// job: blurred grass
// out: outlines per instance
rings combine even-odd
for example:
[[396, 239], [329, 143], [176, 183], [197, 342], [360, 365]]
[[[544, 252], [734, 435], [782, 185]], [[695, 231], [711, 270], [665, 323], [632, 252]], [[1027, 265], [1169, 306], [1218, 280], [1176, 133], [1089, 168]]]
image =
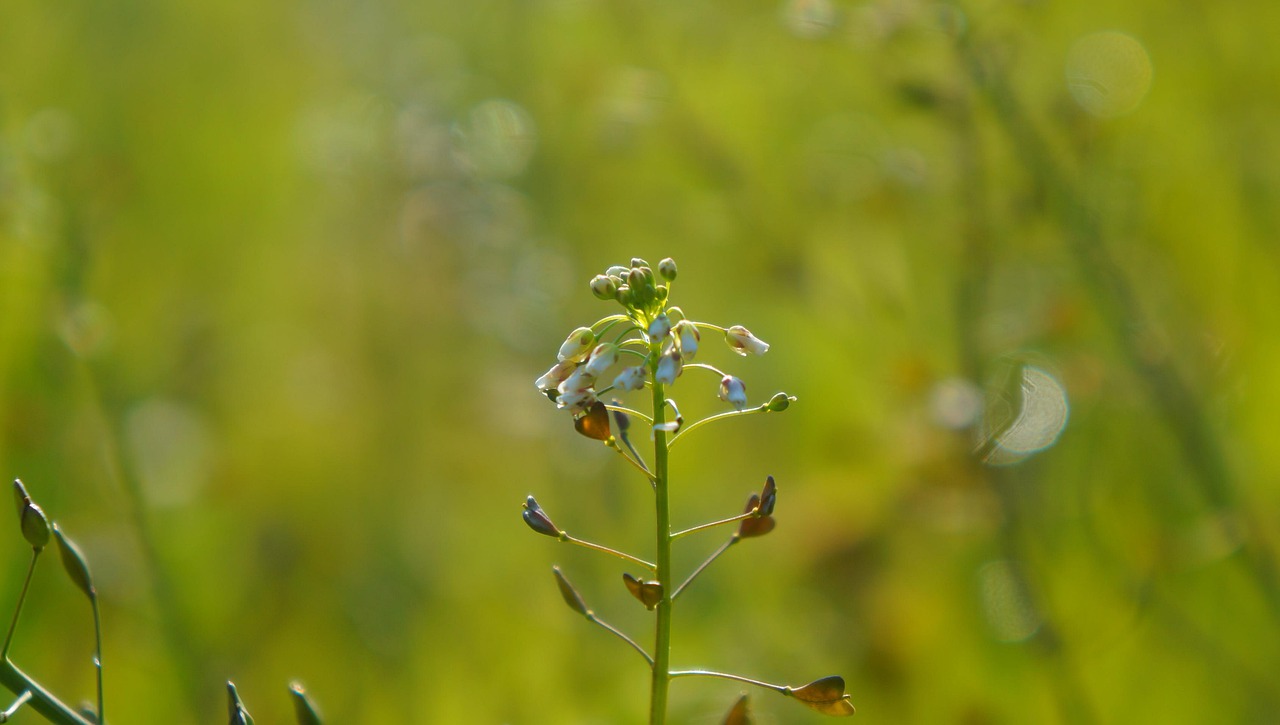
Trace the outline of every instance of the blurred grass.
[[[910, 2], [636, 4], [571, 1], [447, 3], [94, 3], [11, 1], [0, 17], [0, 462], [87, 550], [104, 602], [107, 705], [118, 722], [220, 722], [224, 679], [233, 678], [258, 721], [287, 721], [287, 682], [299, 678], [334, 722], [632, 723], [645, 708], [646, 679], [640, 659], [563, 609], [548, 569], [558, 561], [599, 612], [646, 642], [648, 619], [620, 587], [615, 563], [532, 539], [515, 514], [530, 491], [572, 533], [646, 553], [650, 505], [644, 485], [532, 391], [565, 332], [604, 313], [585, 282], [610, 263], [672, 255], [680, 263], [677, 303], [698, 318], [746, 325], [775, 346], [764, 359], [721, 358], [760, 398], [782, 388], [800, 398], [789, 412], [707, 429], [674, 452], [676, 525], [731, 514], [769, 472], [781, 484], [778, 531], [735, 548], [680, 601], [675, 660], [796, 683], [839, 671], [863, 716], [884, 722], [1269, 722], [1277, 708], [1280, 652], [1273, 565], [1280, 470], [1270, 422], [1279, 399], [1277, 147], [1275, 3], [970, 3], [958, 8]], [[946, 380], [986, 385], [993, 366], [1010, 355], [1032, 355], [1062, 380], [1072, 409], [1059, 443], [1011, 468], [984, 468], [970, 458], [972, 440], [935, 424], [929, 397]], [[13, 657], [69, 700], [92, 697], [90, 614], [49, 565], [38, 570]], [[1140, 41], [1154, 69], [1150, 91], [1128, 115], [1095, 119], [1071, 98], [1063, 68], [1078, 38], [1114, 28]], [[675, 722], [717, 722], [737, 694], [734, 685], [679, 681], [672, 690]], [[686, 375], [677, 386], [685, 416], [715, 410], [714, 382]], [[14, 599], [27, 555], [16, 533], [3, 562], [2, 602]], [[773, 722], [812, 722], [793, 704], [761, 694], [755, 708]], [[1039, 628], [1015, 642], [1001, 613], [1030, 602]], [[712, 535], [677, 550], [688, 567], [718, 542]], [[1042, 139], [1048, 164], [1028, 153], [1020, 132]]]

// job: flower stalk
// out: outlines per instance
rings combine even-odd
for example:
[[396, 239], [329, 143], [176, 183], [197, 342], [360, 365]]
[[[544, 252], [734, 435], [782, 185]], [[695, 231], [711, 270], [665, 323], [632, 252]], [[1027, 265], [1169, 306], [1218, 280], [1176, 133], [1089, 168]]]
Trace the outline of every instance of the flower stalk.
[[[571, 413], [575, 431], [616, 451], [651, 484], [654, 497], [654, 561], [572, 537], [554, 524], [532, 496], [526, 499], [524, 521], [535, 532], [640, 565], [655, 577], [649, 581], [623, 571], [622, 580], [636, 600], [654, 613], [653, 649], [648, 652], [627, 634], [599, 619], [557, 566], [553, 568], [565, 605], [625, 642], [644, 657], [650, 668], [649, 725], [664, 725], [668, 720], [670, 681], [696, 675], [730, 679], [771, 689], [829, 716], [854, 714], [840, 677], [826, 677], [796, 689], [711, 670], [672, 670], [673, 604], [719, 558], [743, 539], [762, 537], [773, 530], [776, 487], [771, 475], [759, 493], [751, 493], [743, 512], [672, 533], [670, 451], [676, 442], [707, 423], [753, 413], [785, 411], [796, 398], [780, 392], [761, 405], [749, 406], [746, 382], [712, 365], [692, 360], [704, 354], [701, 329], [721, 334], [731, 353], [741, 356], [764, 355], [771, 347], [740, 324], [728, 327], [691, 320], [682, 309], [669, 305], [670, 287], [678, 272], [673, 260], [664, 258], [655, 271], [643, 259], [635, 258], [629, 267], [613, 266], [591, 280], [590, 289], [598, 299], [620, 303], [626, 314], [608, 316], [587, 327], [578, 327], [560, 344], [556, 364], [534, 383], [558, 407]], [[681, 581], [673, 567], [673, 542], [688, 535], [737, 522], [737, 531]], [[701, 384], [701, 379], [679, 384], [685, 366], [714, 372], [719, 385], [710, 382], [702, 388], [704, 396], [718, 398], [732, 409], [686, 424], [672, 391]], [[652, 465], [645, 462], [628, 434], [632, 418], [643, 421], [653, 447]], [[646, 405], [605, 399], [605, 395], [637, 394], [648, 388], [648, 413], [640, 411]], [[611, 340], [601, 339], [617, 324], [621, 332]]]

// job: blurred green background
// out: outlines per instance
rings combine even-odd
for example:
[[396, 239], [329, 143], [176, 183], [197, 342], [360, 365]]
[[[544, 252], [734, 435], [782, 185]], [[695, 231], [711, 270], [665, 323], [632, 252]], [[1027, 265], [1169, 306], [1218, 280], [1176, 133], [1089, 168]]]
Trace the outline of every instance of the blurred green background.
[[[648, 643], [650, 619], [621, 586], [616, 562], [533, 535], [518, 518], [529, 492], [571, 533], [651, 556], [649, 488], [608, 449], [582, 437], [533, 387], [567, 332], [614, 310], [586, 290], [590, 276], [634, 256], [679, 262], [675, 301], [696, 319], [747, 326], [774, 346], [765, 358], [740, 359], [704, 338], [705, 358], [744, 378], [754, 402], [782, 389], [800, 398], [790, 411], [708, 427], [673, 452], [675, 525], [732, 515], [770, 473], [780, 482], [777, 531], [734, 548], [679, 602], [674, 660], [794, 684], [843, 673], [863, 720], [890, 723], [1274, 723], [1280, 714], [1280, 588], [1275, 559], [1280, 473], [1274, 418], [1280, 399], [1280, 61], [1277, 2], [1061, 2], [482, 0], [471, 2], [7, 0], [0, 10], [0, 462], [87, 551], [104, 605], [107, 711], [116, 723], [225, 723], [222, 682], [231, 677], [260, 723], [289, 721], [288, 681], [300, 679], [334, 723], [628, 723], [644, 719], [648, 672], [637, 656], [563, 607], [549, 571], [558, 562], [600, 615]], [[12, 654], [19, 665], [69, 701], [93, 698], [89, 609], [50, 560], [38, 569]], [[1063, 389], [1071, 412], [997, 467], [976, 459], [975, 402], [1009, 415], [1008, 369], [1022, 361], [1044, 372], [1038, 391]], [[741, 688], [725, 681], [674, 682], [672, 722], [718, 723]], [[0, 555], [0, 615], [7, 619], [29, 557], [14, 520]], [[688, 419], [721, 409], [712, 377], [687, 373], [673, 389]], [[754, 701], [762, 723], [813, 723], [821, 717], [764, 691]], [[722, 540], [713, 533], [681, 543], [677, 559], [689, 569]]]

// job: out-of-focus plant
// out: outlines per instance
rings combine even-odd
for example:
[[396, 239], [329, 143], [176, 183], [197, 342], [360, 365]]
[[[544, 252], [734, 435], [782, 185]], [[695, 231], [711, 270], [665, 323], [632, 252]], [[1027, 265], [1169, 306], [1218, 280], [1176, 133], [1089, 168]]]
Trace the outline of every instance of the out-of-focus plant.
[[[703, 669], [673, 669], [670, 660], [673, 606], [682, 593], [715, 560], [740, 540], [762, 536], [773, 530], [777, 488], [773, 476], [768, 476], [760, 492], [751, 494], [742, 513], [675, 532], [671, 528], [669, 458], [671, 448], [692, 431], [707, 424], [749, 414], [785, 411], [796, 398], [780, 392], [763, 403], [749, 408], [745, 382], [709, 364], [695, 362], [704, 333], [719, 336], [739, 355], [763, 355], [770, 347], [739, 324], [727, 328], [693, 319], [669, 302], [678, 267], [671, 258], [663, 259], [655, 269], [638, 257], [629, 266], [613, 266], [592, 280], [589, 287], [598, 299], [621, 303], [623, 313], [605, 316], [590, 326], [575, 329], [558, 349], [558, 361], [535, 382], [538, 389], [572, 416], [576, 431], [613, 449], [650, 483], [655, 497], [655, 561], [577, 538], [558, 527], [531, 494], [524, 504], [523, 519], [535, 532], [615, 557], [641, 569], [640, 577], [624, 571], [622, 579], [629, 592], [656, 616], [653, 652], [596, 615], [558, 567], [552, 567], [561, 594], [569, 607], [625, 642], [645, 659], [651, 669], [650, 724], [666, 723], [670, 680], [683, 677], [710, 677], [728, 679], [771, 690], [794, 699], [820, 713], [842, 716], [855, 712], [841, 676], [830, 676], [796, 687], [765, 682], [737, 674]], [[686, 423], [675, 400], [667, 394], [686, 370], [706, 371], [719, 378], [718, 396], [734, 409]], [[682, 580], [676, 578], [672, 563], [672, 543], [688, 535], [732, 524], [738, 527], [728, 540]], [[619, 401], [605, 402], [601, 397], [613, 393], [639, 392], [648, 388], [651, 413], [642, 412]], [[630, 437], [631, 419], [643, 420], [653, 443], [652, 460], [645, 460]], [[745, 695], [732, 708], [725, 722], [749, 722]]]
[[[0, 654], [0, 683], [18, 697], [0, 713], [0, 723], [7, 722], [22, 706], [27, 706], [48, 721], [60, 725], [93, 725], [104, 723], [102, 662], [101, 649], [101, 623], [97, 594], [86, 558], [75, 543], [67, 537], [57, 523], [51, 522], [41, 507], [33, 501], [22, 481], [15, 478], [13, 489], [21, 533], [34, 552], [31, 559]], [[23, 607], [36, 564], [51, 539], [56, 541], [63, 567], [74, 585], [89, 599], [93, 613], [95, 637], [94, 662], [97, 694], [96, 708], [88, 704], [73, 709], [19, 668], [9, 657], [9, 650]], [[321, 721], [314, 706], [301, 685], [295, 682], [289, 688], [294, 704], [296, 719], [299, 725], [320, 725]], [[234, 683], [227, 682], [230, 725], [253, 725], [254, 720], [242, 703]]]

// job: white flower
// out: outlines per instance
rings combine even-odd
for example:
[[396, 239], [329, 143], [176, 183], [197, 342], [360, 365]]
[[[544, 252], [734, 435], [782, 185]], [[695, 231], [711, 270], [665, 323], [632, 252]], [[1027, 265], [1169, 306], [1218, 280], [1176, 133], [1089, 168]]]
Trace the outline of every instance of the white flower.
[[671, 324], [668, 317], [665, 313], [659, 315], [653, 319], [647, 331], [650, 340], [659, 340], [665, 338], [671, 330]]
[[580, 366], [556, 388], [560, 395], [564, 395], [591, 389], [594, 385], [595, 381], [595, 377], [586, 371], [584, 366]]
[[768, 351], [769, 345], [753, 335], [750, 331], [739, 324], [726, 329], [726, 341], [735, 352], [744, 356], [748, 354], [763, 355]]
[[743, 410], [747, 403], [746, 391], [744, 382], [740, 379], [734, 376], [725, 376], [720, 383], [719, 394], [719, 398], [733, 405], [738, 410]]
[[559, 362], [554, 365], [545, 373], [534, 382], [539, 391], [545, 391], [555, 389], [573, 373], [578, 364], [575, 362]]
[[578, 362], [584, 359], [591, 350], [596, 337], [590, 328], [580, 327], [573, 331], [562, 344], [558, 353], [558, 359], [563, 362], [569, 361]]
[[619, 375], [614, 379], [613, 385], [616, 389], [624, 391], [634, 391], [643, 389], [646, 377], [646, 368], [642, 365], [636, 366], [623, 369]]
[[679, 338], [679, 344], [682, 357], [687, 360], [693, 360], [696, 354], [700, 338], [700, 334], [696, 326], [691, 322], [687, 320], [682, 320], [675, 325], [674, 329]]
[[655, 383], [667, 385], [673, 384], [682, 371], [682, 363], [680, 354], [677, 350], [673, 350], [660, 358], [654, 378]]
[[559, 395], [556, 401], [557, 405], [562, 408], [566, 408], [572, 413], [577, 414], [583, 412], [588, 408], [595, 403], [597, 399], [594, 390], [588, 388], [566, 392]]
[[585, 367], [586, 372], [594, 376], [598, 376], [602, 374], [615, 363], [618, 357], [618, 350], [616, 345], [612, 343], [601, 343], [594, 348]]

